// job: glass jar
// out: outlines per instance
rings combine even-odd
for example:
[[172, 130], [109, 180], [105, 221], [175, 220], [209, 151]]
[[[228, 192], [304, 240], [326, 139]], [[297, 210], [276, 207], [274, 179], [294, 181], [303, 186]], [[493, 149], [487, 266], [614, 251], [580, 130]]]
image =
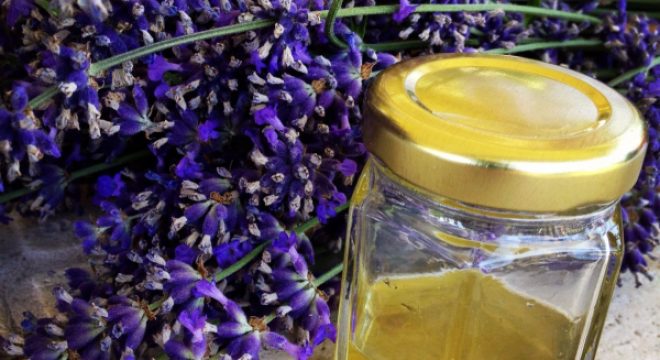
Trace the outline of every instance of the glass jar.
[[637, 111], [617, 92], [591, 78], [557, 66], [509, 56], [443, 55], [405, 61], [382, 72], [370, 87], [365, 104], [365, 142], [371, 154], [354, 193], [350, 213], [341, 292], [336, 359], [434, 359], [593, 359], [622, 259], [622, 235], [618, 199], [635, 184], [646, 149], [645, 127]]

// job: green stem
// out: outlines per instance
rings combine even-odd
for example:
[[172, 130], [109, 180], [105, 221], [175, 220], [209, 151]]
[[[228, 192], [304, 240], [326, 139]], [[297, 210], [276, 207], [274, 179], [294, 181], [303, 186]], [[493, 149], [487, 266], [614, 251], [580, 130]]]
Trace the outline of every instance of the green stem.
[[94, 76], [109, 68], [122, 63], [177, 46], [208, 39], [223, 36], [240, 33], [267, 27], [273, 25], [276, 21], [268, 19], [262, 19], [245, 23], [241, 23], [189, 34], [165, 40], [129, 51], [97, 62], [90, 65], [88, 72], [90, 76]]
[[614, 87], [626, 81], [631, 79], [637, 75], [648, 71], [652, 68], [660, 65], [660, 56], [653, 59], [651, 63], [647, 66], [641, 66], [630, 70], [622, 74], [608, 82], [609, 87]]
[[610, 69], [608, 68], [606, 69], [597, 69], [593, 72], [597, 79], [603, 81], [603, 79], [611, 79], [618, 75], [620, 73], [614, 69]]
[[40, 7], [54, 17], [58, 16], [58, 12], [57, 9], [52, 6], [48, 0], [35, 0], [35, 4]]
[[215, 282], [219, 282], [233, 274], [241, 269], [261, 254], [265, 247], [269, 245], [273, 240], [267, 240], [256, 247], [246, 255], [238, 261], [227, 268], [220, 271], [215, 274], [213, 279]]
[[407, 49], [420, 48], [427, 47], [428, 43], [424, 41], [420, 40], [406, 40], [400, 41], [369, 44], [367, 42], [363, 47], [372, 49], [376, 51], [397, 51]]
[[[265, 247], [271, 244], [272, 240], [268, 240], [260, 244], [238, 261], [229, 267], [218, 272], [214, 276], [214, 281], [218, 282], [232, 275], [241, 269], [261, 254]], [[297, 234], [305, 233], [320, 223], [318, 217], [315, 217], [298, 226], [293, 230]], [[337, 215], [348, 209], [348, 204], [343, 204], [334, 209]]]
[[31, 100], [29, 101], [28, 106], [33, 109], [38, 108], [59, 92], [59, 90], [57, 86], [51, 86], [45, 90], [40, 94]]
[[264, 316], [264, 320], [265, 324], [268, 324], [277, 317], [277, 314], [275, 310], [268, 315], [265, 318]]
[[[313, 285], [317, 288], [322, 285], [336, 276], [341, 272], [343, 268], [343, 264], [341, 263], [335, 266], [331, 269], [325, 273], [321, 275], [313, 281]], [[267, 324], [269, 323], [277, 317], [276, 311], [274, 311], [268, 315], [264, 318], [264, 322]]]
[[[470, 12], [489, 11], [501, 9], [505, 11], [518, 12], [529, 15], [555, 17], [578, 21], [585, 21], [597, 24], [603, 22], [599, 19], [592, 16], [579, 13], [573, 13], [556, 10], [530, 6], [506, 4], [472, 4], [466, 5], [428, 4], [418, 5], [414, 12], [416, 13], [439, 12], [457, 12], [466, 11]], [[337, 10], [336, 8], [341, 6], [342, 0], [333, 0], [327, 18], [325, 30], [328, 37], [334, 44], [345, 49], [346, 45], [337, 38], [334, 33], [334, 21], [335, 17], [345, 17], [367, 15], [384, 15], [393, 13], [398, 10], [399, 5], [383, 5], [367, 7], [358, 7], [342, 9]], [[406, 43], [402, 41], [383, 44], [366, 44], [364, 45], [378, 51], [390, 51], [400, 49], [396, 47], [403, 44], [409, 48], [416, 47], [410, 43]], [[322, 18], [324, 16], [323, 12], [320, 12]]]
[[167, 296], [163, 296], [163, 297], [155, 302], [148, 305], [148, 307], [150, 311], [154, 311], [158, 309], [167, 299], [168, 298]]
[[155, 358], [155, 360], [166, 360], [170, 359], [166, 352], [162, 351], [164, 352], [159, 353]]
[[317, 287], [321, 286], [323, 284], [336, 276], [343, 271], [343, 264], [341, 263], [335, 266], [331, 269], [313, 281], [314, 286]]
[[[267, 246], [273, 241], [271, 240], [267, 240], [253, 249], [253, 250], [231, 266], [215, 274], [213, 278], [214, 282], [218, 282], [233, 274], [255, 259], [263, 250]], [[319, 286], [333, 277], [341, 271], [341, 263], [338, 270], [337, 266], [321, 276], [314, 281], [314, 285], [318, 287]], [[295, 228], [294, 231], [298, 234], [305, 232], [319, 224], [318, 218], [314, 218], [309, 220]], [[155, 310], [168, 298], [165, 296], [157, 301], [149, 305], [149, 309], [153, 311]], [[348, 209], [348, 204], [344, 204], [334, 208], [337, 215]]]
[[[274, 20], [263, 19], [246, 23], [236, 24], [186, 35], [169, 39], [129, 51], [100, 61], [90, 65], [89, 74], [93, 76], [115, 65], [176, 46], [217, 37], [268, 27], [274, 24]], [[415, 13], [442, 12], [477, 12], [499, 10], [542, 16], [561, 18], [569, 20], [582, 21], [598, 24], [603, 22], [596, 17], [578, 13], [567, 12], [530, 6], [506, 4], [474, 4], [464, 5], [422, 4], [415, 9]], [[338, 8], [342, 5], [340, 0], [334, 0], [330, 9], [317, 12], [321, 18], [329, 18], [333, 16], [338, 18], [368, 15], [386, 15], [398, 11], [399, 5], [382, 5], [347, 8]], [[334, 28], [334, 21], [328, 21], [332, 25], [326, 25], [326, 30]]]
[[[654, 11], [633, 11], [629, 10], [626, 12], [630, 15], [645, 15], [649, 18], [658, 19], [660, 19], [660, 12]], [[599, 15], [617, 14], [615, 9], [596, 9], [589, 13]]]
[[149, 150], [143, 150], [128, 155], [117, 158], [115, 161], [108, 163], [104, 163], [96, 164], [92, 166], [76, 171], [72, 172], [68, 180], [70, 182], [80, 178], [84, 177], [113, 168], [144, 158], [151, 154]]
[[[530, 6], [541, 7], [541, 0], [532, 0], [527, 3], [526, 4]], [[527, 16], [525, 15], [523, 19], [524, 25], [526, 27], [531, 23], [532, 19], [532, 17], [531, 16]]]
[[333, 44], [341, 48], [345, 48], [348, 46], [336, 36], [334, 28], [335, 24], [335, 20], [337, 16], [338, 11], [340, 10], [344, 0], [332, 0], [328, 11], [326, 20], [325, 25], [325, 34]]
[[[88, 72], [90, 76], [94, 76], [105, 70], [124, 62], [136, 59], [153, 53], [189, 43], [208, 39], [267, 27], [273, 25], [276, 21], [267, 19], [262, 19], [251, 22], [236, 24], [185, 35], [165, 40], [129, 51], [91, 64]], [[560, 18], [576, 21], [584, 21], [596, 24], [603, 22], [596, 17], [579, 13], [574, 13], [522, 5], [489, 3], [487, 4], [470, 4], [466, 5], [444, 4], [426, 4], [420, 5], [415, 9], [415, 13], [442, 12], [477, 12], [499, 10], [541, 16]], [[399, 5], [382, 5], [347, 8], [340, 9], [341, 1], [333, 0], [334, 7], [329, 10], [318, 11], [317, 14], [322, 18], [333, 16], [339, 18], [348, 17], [392, 14], [398, 10]], [[29, 103], [32, 108], [36, 108], [59, 92], [57, 87], [51, 87], [35, 98]], [[327, 21], [326, 30], [334, 30], [334, 21]], [[334, 31], [328, 33], [332, 42], [334, 35]]]
[[[443, 12], [480, 12], [498, 10], [502, 10], [508, 12], [515, 12], [532, 15], [559, 18], [576, 21], [583, 21], [595, 24], [599, 24], [603, 21], [596, 17], [579, 13], [556, 10], [531, 6], [507, 4], [488, 3], [490, 4], [424, 4], [420, 5], [415, 9], [414, 13]], [[366, 15], [384, 15], [391, 14], [397, 11], [399, 7], [398, 5], [375, 5], [377, 6], [357, 7], [340, 9], [337, 14], [337, 17], [348, 17]], [[321, 18], [327, 16], [325, 11], [320, 11]]]
[[2, 204], [12, 200], [29, 194], [34, 192], [38, 190], [40, 188], [33, 188], [25, 187], [20, 189], [0, 195], [0, 204]]
[[[150, 153], [146, 150], [117, 158], [112, 162], [98, 164], [72, 172], [66, 181], [68, 183], [79, 178], [114, 168], [145, 157]], [[38, 187], [27, 187], [5, 193], [0, 195], [0, 204], [4, 203], [37, 191], [42, 187]]]
[[[498, 54], [511, 54], [530, 51], [554, 48], [577, 47], [584, 47], [601, 46], [602, 42], [599, 40], [576, 39], [572, 40], [566, 41], [538, 42], [517, 45], [509, 49], [501, 48], [487, 50], [483, 53]], [[364, 44], [378, 51], [394, 51], [399, 49], [420, 48], [428, 46], [428, 43], [417, 40], [413, 40], [409, 41], [405, 41], [376, 44]]]
[[602, 44], [601, 40], [573, 39], [575, 40], [563, 41], [556, 41], [533, 43], [519, 45], [509, 49], [502, 48], [486, 50], [485, 53], [494, 54], [511, 54], [523, 52], [547, 49], [555, 48], [578, 47], [582, 47], [601, 46]]
[[[658, 0], [627, 0], [627, 3], [632, 4], [652, 4], [656, 5], [658, 4]], [[617, 1], [615, 0], [611, 1], [610, 2], [610, 3], [614, 3]], [[569, 2], [573, 2], [576, 0], [573, 0]], [[578, 1], [582, 1], [584, 0], [580, 0]]]
[[[304, 223], [298, 226], [295, 230], [296, 233], [299, 234], [305, 233], [314, 227], [320, 224], [318, 217], [311, 219]], [[335, 212], [338, 214], [344, 212], [349, 206], [348, 202], [344, 204], [339, 206], [335, 208]]]

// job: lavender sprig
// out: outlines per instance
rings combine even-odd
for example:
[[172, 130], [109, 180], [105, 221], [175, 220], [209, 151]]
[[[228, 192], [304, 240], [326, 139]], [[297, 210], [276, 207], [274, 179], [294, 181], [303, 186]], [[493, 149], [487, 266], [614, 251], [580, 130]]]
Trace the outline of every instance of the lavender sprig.
[[[154, 166], [99, 175], [93, 200], [104, 212], [98, 217], [75, 225], [95, 274], [77, 269], [68, 270], [69, 287], [55, 289], [60, 315], [50, 319], [25, 318], [22, 336], [11, 336], [2, 342], [8, 354], [28, 357], [137, 358], [153, 356], [188, 358], [257, 356], [261, 343], [283, 350], [298, 358], [307, 358], [318, 343], [334, 336], [327, 300], [332, 293], [321, 285], [340, 271], [339, 265], [315, 280], [310, 269], [319, 253], [335, 253], [343, 224], [332, 217], [345, 209], [366, 153], [361, 138], [360, 104], [364, 83], [378, 72], [405, 57], [438, 52], [521, 53], [592, 74], [606, 74], [604, 68], [620, 69], [610, 77], [629, 71], [618, 85], [649, 120], [650, 151], [639, 183], [623, 201], [627, 236], [624, 269], [647, 275], [646, 262], [659, 234], [656, 161], [660, 147], [657, 137], [657, 28], [653, 20], [621, 8], [605, 17], [592, 16], [598, 3], [535, 2], [534, 6], [468, 1], [462, 3], [420, 4], [403, 1], [394, 6], [358, 2], [355, 7], [341, 8], [341, 1], [332, 1], [332, 10], [323, 2], [163, 1], [130, 1], [120, 2], [89, 1], [61, 7], [10, 1], [11, 28], [0, 40], [0, 51], [17, 54], [18, 70], [4, 73], [16, 88], [3, 104], [16, 124], [32, 124], [56, 144], [61, 156], [33, 156], [33, 161], [14, 162], [11, 151], [0, 167], [23, 171], [16, 179], [42, 186], [32, 196], [19, 192], [21, 199], [0, 208], [0, 221], [6, 221], [5, 210], [48, 213], [74, 194], [64, 191], [73, 176], [66, 173], [106, 158], [147, 148]], [[33, 155], [52, 150], [47, 141], [28, 144]], [[110, 163], [94, 165], [76, 178], [109, 169]], [[308, 237], [305, 232], [318, 224], [327, 224]], [[10, 191], [0, 197], [17, 197]]]

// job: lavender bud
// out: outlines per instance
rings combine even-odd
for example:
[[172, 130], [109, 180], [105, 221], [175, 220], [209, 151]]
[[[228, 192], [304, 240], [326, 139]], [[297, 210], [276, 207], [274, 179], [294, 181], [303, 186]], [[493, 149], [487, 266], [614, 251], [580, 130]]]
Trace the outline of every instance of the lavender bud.
[[62, 92], [67, 98], [71, 97], [76, 90], [77, 90], [77, 86], [76, 84], [72, 82], [66, 83], [62, 82], [64, 83], [60, 83], [59, 88], [60, 92]]
[[68, 304], [71, 304], [73, 300], [73, 297], [64, 289], [60, 287], [55, 287], [53, 290], [53, 294], [57, 300]]

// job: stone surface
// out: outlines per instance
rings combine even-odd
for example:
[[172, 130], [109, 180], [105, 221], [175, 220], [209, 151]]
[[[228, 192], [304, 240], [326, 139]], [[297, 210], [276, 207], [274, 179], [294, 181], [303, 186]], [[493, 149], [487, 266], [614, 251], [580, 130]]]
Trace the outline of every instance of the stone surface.
[[9, 328], [16, 328], [20, 323], [23, 311], [30, 311], [37, 316], [45, 316], [52, 315], [54, 302], [51, 293], [52, 286], [64, 283], [63, 271], [67, 268], [74, 266], [84, 266], [86, 261], [77, 239], [72, 233], [73, 215], [63, 215], [40, 223], [35, 219], [22, 219], [18, 217], [8, 225], [0, 225], [0, 333], [6, 333]]
[[[604, 331], [600, 342], [597, 360], [626, 360], [630, 359], [643, 360], [655, 360], [660, 359], [660, 263], [656, 261], [653, 265], [653, 272], [656, 278], [652, 283], [643, 280], [643, 286], [636, 289], [631, 274], [623, 274], [622, 286], [617, 288], [609, 310]], [[656, 256], [660, 256], [660, 249], [656, 249]]]
[[[30, 311], [39, 316], [53, 315], [53, 301], [50, 291], [54, 285], [63, 283], [63, 270], [72, 266], [85, 266], [86, 260], [79, 247], [78, 241], [72, 234], [73, 215], [62, 215], [39, 224], [35, 219], [19, 219], [7, 226], [0, 225], [0, 299], [0, 335], [18, 327], [24, 311]], [[643, 281], [644, 285], [638, 289], [634, 289], [634, 282], [630, 274], [623, 274], [623, 287], [617, 288], [609, 313], [597, 358], [599, 360], [660, 360], [660, 279], [653, 282]], [[321, 346], [314, 360], [332, 359], [332, 344], [328, 343]], [[282, 360], [290, 358], [282, 353], [266, 352], [262, 358], [272, 360]], [[660, 264], [655, 261], [652, 271], [660, 277]]]

